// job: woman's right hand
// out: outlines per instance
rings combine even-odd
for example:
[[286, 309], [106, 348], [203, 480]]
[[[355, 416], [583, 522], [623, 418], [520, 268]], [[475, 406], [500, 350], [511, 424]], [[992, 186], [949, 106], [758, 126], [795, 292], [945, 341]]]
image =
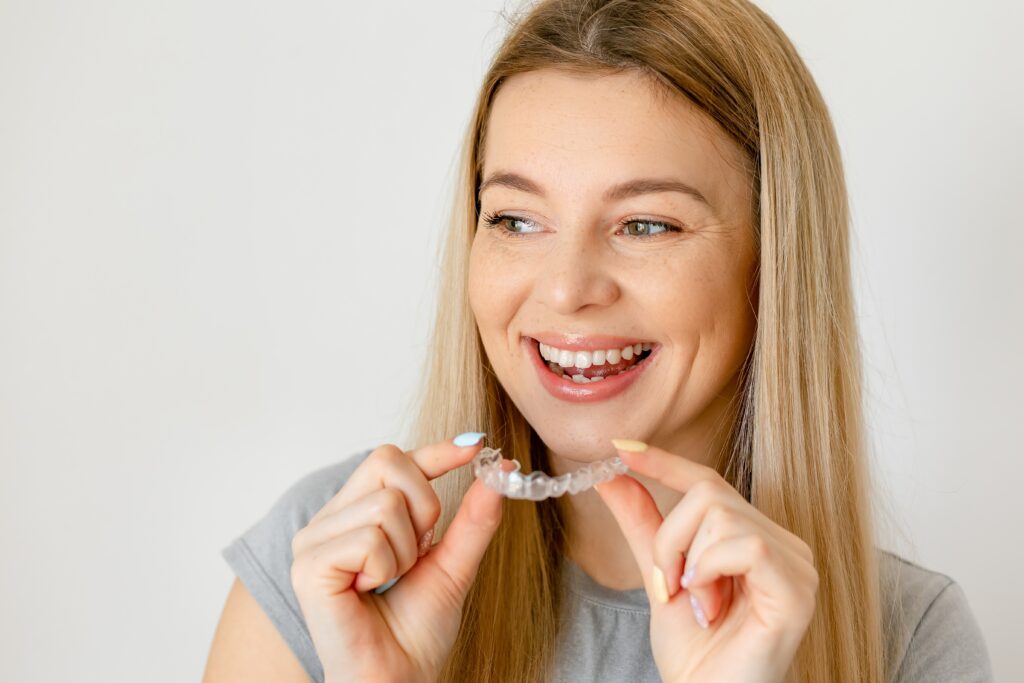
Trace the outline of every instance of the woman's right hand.
[[[430, 548], [430, 540], [441, 511], [440, 501], [428, 481], [471, 461], [483, 443], [461, 448], [448, 441], [404, 452], [390, 443], [375, 449], [358, 467], [335, 496], [293, 537], [292, 583], [328, 683], [336, 681], [436, 681], [458, 633], [463, 603], [485, 550], [501, 519], [501, 496], [474, 480], [441, 542]], [[403, 578], [379, 596], [373, 590], [397, 576]]]

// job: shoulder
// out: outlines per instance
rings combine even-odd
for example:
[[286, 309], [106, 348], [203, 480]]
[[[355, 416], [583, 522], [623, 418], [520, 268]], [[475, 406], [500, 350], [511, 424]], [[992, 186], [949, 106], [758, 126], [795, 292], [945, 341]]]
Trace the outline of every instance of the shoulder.
[[354, 471], [371, 454], [372, 448], [348, 456], [341, 460], [308, 472], [289, 485], [270, 509], [270, 513], [275, 513], [294, 523], [301, 523], [295, 530], [303, 527], [342, 487]]
[[273, 623], [313, 681], [322, 680], [323, 672], [291, 584], [292, 538], [342, 487], [354, 471], [374, 449], [368, 449], [307, 473], [292, 482], [258, 520], [221, 550], [221, 555]]
[[889, 551], [878, 549], [879, 569], [883, 606], [883, 625], [894, 682], [913, 683], [919, 681], [942, 681], [985, 682], [994, 680], [988, 652], [980, 629], [960, 584], [946, 574], [922, 566]]
[[272, 545], [286, 535], [290, 544], [291, 537], [299, 530], [308, 524], [310, 519], [339, 491], [352, 473], [373, 450], [369, 449], [349, 456], [341, 460], [308, 472], [288, 485], [268, 509], [264, 516], [242, 535], [252, 543]]

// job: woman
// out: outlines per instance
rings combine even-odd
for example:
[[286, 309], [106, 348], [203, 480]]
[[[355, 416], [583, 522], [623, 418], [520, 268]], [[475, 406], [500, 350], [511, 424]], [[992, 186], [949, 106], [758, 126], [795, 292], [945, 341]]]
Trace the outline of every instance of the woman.
[[[859, 357], [849, 270], [847, 200], [838, 146], [822, 97], [790, 42], [767, 16], [745, 0], [554, 0], [531, 7], [508, 35], [485, 78], [468, 134], [445, 260], [434, 339], [415, 442], [411, 451], [385, 444], [313, 473], [288, 490], [269, 515], [223, 552], [238, 574], [211, 652], [206, 680], [534, 681], [538, 680], [791, 681], [990, 681], [986, 648], [958, 584], [874, 547], [861, 408]], [[618, 453], [631, 471], [591, 490], [538, 503], [505, 499], [473, 479], [469, 462], [486, 442], [530, 469], [560, 474]]]

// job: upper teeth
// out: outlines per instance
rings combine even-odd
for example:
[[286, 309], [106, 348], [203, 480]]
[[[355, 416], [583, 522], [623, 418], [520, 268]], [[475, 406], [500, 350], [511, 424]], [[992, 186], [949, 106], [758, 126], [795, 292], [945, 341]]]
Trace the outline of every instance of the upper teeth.
[[540, 353], [544, 359], [556, 363], [564, 368], [569, 367], [585, 368], [602, 365], [606, 363], [613, 364], [618, 363], [620, 359], [629, 360], [643, 352], [651, 349], [651, 343], [637, 343], [614, 349], [590, 351], [574, 351], [561, 349], [539, 342]]

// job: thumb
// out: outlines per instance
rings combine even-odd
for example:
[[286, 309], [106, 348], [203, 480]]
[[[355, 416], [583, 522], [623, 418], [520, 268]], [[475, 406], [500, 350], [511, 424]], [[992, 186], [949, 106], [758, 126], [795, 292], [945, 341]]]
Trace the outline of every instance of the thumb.
[[615, 518], [635, 558], [643, 576], [646, 588], [651, 592], [650, 577], [653, 562], [653, 546], [655, 535], [664, 520], [653, 498], [645, 487], [633, 477], [623, 474], [594, 487]]
[[449, 578], [459, 595], [465, 595], [473, 581], [483, 555], [501, 520], [502, 512], [502, 496], [484, 485], [483, 481], [478, 479], [470, 487], [464, 497], [456, 514], [441, 540], [423, 560], [431, 563]]

